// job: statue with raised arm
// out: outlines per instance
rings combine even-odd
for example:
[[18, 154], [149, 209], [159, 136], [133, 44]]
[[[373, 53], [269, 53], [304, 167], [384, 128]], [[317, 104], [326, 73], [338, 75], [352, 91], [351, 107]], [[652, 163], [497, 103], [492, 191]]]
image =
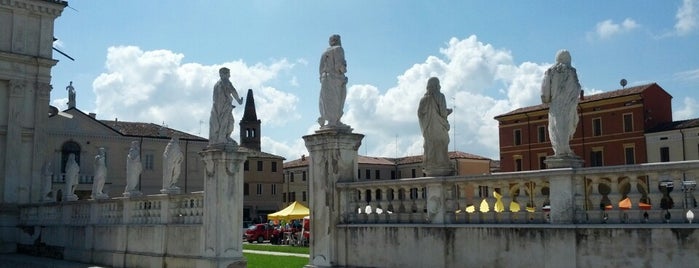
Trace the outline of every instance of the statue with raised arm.
[[430, 77], [427, 83], [426, 92], [419, 102], [418, 113], [417, 111], [420, 126], [424, 141], [423, 147], [424, 151], [423, 156], [423, 172], [428, 176], [446, 176], [453, 175], [454, 171], [448, 155], [448, 146], [450, 141], [448, 132], [450, 127], [447, 117], [453, 110], [446, 107], [446, 98], [440, 91], [441, 88], [438, 77]]
[[69, 84], [66, 88], [66, 89], [68, 92], [69, 101], [67, 102], [68, 108], [74, 108], [76, 105], [76, 92], [73, 86], [72, 87], [72, 82], [71, 80]]
[[79, 176], [80, 168], [76, 160], [75, 154], [71, 153], [68, 157], [66, 164], [65, 174], [65, 178], [64, 201], [74, 201], [79, 199], [75, 194], [75, 190], [79, 181]]
[[230, 136], [234, 129], [235, 122], [232, 112], [234, 107], [231, 102], [235, 100], [238, 104], [242, 104], [243, 98], [239, 97], [238, 93], [230, 81], [230, 70], [224, 67], [219, 70], [220, 80], [215, 84], [213, 94], [213, 102], [209, 121], [210, 125], [209, 134], [209, 147], [225, 147], [226, 144], [237, 144]]
[[91, 199], [107, 199], [108, 195], [103, 192], [103, 190], [106, 180], [107, 173], [106, 160], [106, 153], [104, 147], [100, 147], [94, 161], [94, 168], [95, 174], [94, 174], [92, 190]]
[[172, 194], [179, 194], [180, 188], [176, 186], [178, 180], [181, 172], [181, 164], [183, 160], [184, 156], [180, 148], [179, 144], [179, 140], [177, 137], [173, 137], [169, 142], [164, 151], [163, 156], [163, 189], [161, 189], [161, 193]]
[[140, 196], [143, 194], [136, 189], [139, 183], [140, 175], [142, 171], [142, 165], [140, 155], [139, 141], [132, 141], [131, 146], [127, 155], [126, 162], [126, 185], [125, 190], [123, 194], [124, 197], [135, 197]]
[[347, 90], [346, 87], [348, 79], [345, 75], [346, 71], [346, 61], [344, 55], [344, 51], [341, 45], [341, 40], [339, 35], [335, 34], [329, 37], [329, 46], [323, 54], [320, 61], [319, 70], [321, 88], [320, 93], [319, 104], [320, 116], [317, 121], [322, 129], [332, 129], [351, 130], [349, 126], [341, 122], [346, 94]]
[[566, 50], [559, 50], [556, 56], [556, 63], [546, 71], [542, 82], [541, 93], [542, 103], [549, 103], [548, 121], [549, 119], [548, 130], [551, 143], [554, 153], [554, 157], [575, 157], [570, 145], [570, 141], [575, 133], [579, 118], [578, 119], [577, 106], [581, 90], [575, 67], [571, 66], [571, 58], [570, 53]]

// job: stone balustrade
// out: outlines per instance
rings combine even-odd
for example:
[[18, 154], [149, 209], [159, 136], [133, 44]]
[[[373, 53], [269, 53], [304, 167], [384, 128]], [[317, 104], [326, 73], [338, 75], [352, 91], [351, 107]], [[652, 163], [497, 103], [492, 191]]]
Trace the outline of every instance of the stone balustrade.
[[449, 177], [431, 177], [376, 181], [344, 182], [336, 183], [340, 191], [341, 223], [350, 224], [380, 223], [393, 224], [414, 223], [459, 224], [568, 223], [586, 224], [611, 223], [687, 223], [687, 211], [696, 207], [693, 184], [699, 176], [699, 161], [680, 162], [570, 169], [561, 169]]
[[203, 198], [203, 192], [196, 192], [191, 194], [173, 195], [160, 194], [131, 198], [115, 198], [104, 200], [83, 200], [59, 203], [23, 205], [20, 210], [20, 225], [33, 226], [68, 225], [72, 226], [125, 224], [136, 225], [179, 224], [202, 224], [202, 218], [204, 213]]

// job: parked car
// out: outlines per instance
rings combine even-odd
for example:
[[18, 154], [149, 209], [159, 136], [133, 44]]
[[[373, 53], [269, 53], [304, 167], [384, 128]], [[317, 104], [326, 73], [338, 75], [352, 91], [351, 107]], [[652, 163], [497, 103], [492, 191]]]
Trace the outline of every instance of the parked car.
[[245, 239], [250, 243], [256, 241], [259, 243], [265, 242], [263, 241], [268, 240], [273, 244], [277, 244], [279, 242], [280, 232], [271, 225], [262, 223], [263, 224], [255, 224], [250, 226], [245, 232]]
[[241, 234], [243, 239], [246, 239], [246, 234], [245, 234], [248, 228], [252, 225], [252, 221], [243, 221], [242, 230]]

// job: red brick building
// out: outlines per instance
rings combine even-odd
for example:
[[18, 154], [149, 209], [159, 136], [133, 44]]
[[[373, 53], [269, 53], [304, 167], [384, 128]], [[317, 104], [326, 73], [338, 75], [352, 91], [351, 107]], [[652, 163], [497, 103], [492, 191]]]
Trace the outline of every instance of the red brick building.
[[[672, 122], [671, 95], [656, 83], [652, 83], [588, 96], [582, 94], [578, 106], [579, 122], [574, 136], [570, 143], [574, 153], [583, 159], [585, 167], [631, 164], [647, 162], [646, 144], [644, 134], [648, 130], [662, 123]], [[525, 107], [494, 117], [499, 123], [499, 129], [501, 172], [545, 169], [544, 158], [553, 154], [548, 135], [548, 105], [542, 104], [534, 106]]]

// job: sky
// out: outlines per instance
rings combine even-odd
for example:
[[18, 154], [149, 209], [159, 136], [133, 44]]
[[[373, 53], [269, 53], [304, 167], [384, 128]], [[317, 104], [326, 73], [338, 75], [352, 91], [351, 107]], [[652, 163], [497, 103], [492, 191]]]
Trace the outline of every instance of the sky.
[[[67, 108], [67, 86], [71, 80], [77, 92], [77, 108], [86, 113], [96, 113], [98, 119], [161, 124], [207, 138], [213, 86], [218, 79], [218, 68], [231, 68], [231, 81], [242, 97], [252, 88], [260, 121], [263, 151], [285, 157], [287, 162], [308, 154], [302, 138], [320, 129], [317, 123], [319, 90], [318, 64], [332, 34], [340, 34], [347, 62], [348, 92], [342, 121], [364, 136], [359, 155], [397, 157], [422, 154], [423, 141], [417, 118], [417, 107], [430, 77], [438, 76], [449, 107], [455, 110], [448, 118], [451, 125], [449, 148], [499, 160], [498, 124], [494, 117], [518, 108], [540, 104], [540, 86], [544, 71], [553, 64], [558, 50], [568, 49], [586, 95], [621, 89], [619, 81], [625, 78], [630, 86], [656, 82], [672, 95], [673, 120], [699, 118], [699, 0], [645, 1], [630, 0], [610, 1], [444, 1], [366, 0], [346, 1], [294, 0], [219, 1], [197, 0], [184, 1], [136, 0], [112, 1], [72, 0], [55, 22], [54, 47], [73, 57], [74, 61], [57, 53], [52, 56], [59, 61], [52, 71], [51, 104], [62, 110]], [[234, 117], [239, 121], [243, 112], [243, 106], [234, 108]], [[231, 137], [239, 141], [238, 124]]]

